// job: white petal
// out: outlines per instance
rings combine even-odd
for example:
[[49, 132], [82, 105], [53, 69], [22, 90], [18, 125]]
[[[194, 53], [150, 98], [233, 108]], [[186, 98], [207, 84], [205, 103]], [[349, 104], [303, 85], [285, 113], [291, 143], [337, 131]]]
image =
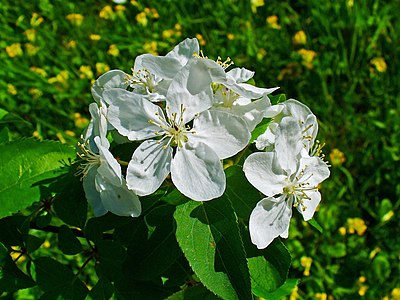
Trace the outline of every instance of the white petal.
[[281, 104], [276, 104], [278, 105], [273, 105], [267, 108], [265, 112], [265, 117], [267, 118], [271, 118], [275, 117], [282, 112], [282, 111], [285, 107], [285, 106]]
[[167, 113], [170, 118], [172, 117], [172, 113], [176, 113], [179, 116], [181, 116], [181, 110], [183, 105], [185, 112], [183, 115], [183, 122], [186, 123], [194, 118], [195, 115], [211, 107], [212, 101], [211, 76], [201, 59], [192, 59], [186, 66], [182, 68], [174, 78], [169, 87], [167, 95], [167, 105], [171, 108]]
[[261, 98], [261, 99], [251, 102], [246, 105], [234, 105], [232, 108], [232, 112], [237, 115], [242, 117], [245, 121], [250, 132], [253, 131], [257, 124], [260, 123], [264, 116], [265, 111], [267, 108], [269, 103], [267, 99], [268, 98]]
[[99, 216], [104, 215], [107, 211], [104, 207], [102, 202], [101, 199], [99, 191], [96, 189], [95, 178], [97, 174], [97, 168], [92, 168], [83, 179], [82, 181], [85, 194], [86, 198], [88, 202], [91, 206], [93, 210], [95, 216]]
[[165, 119], [164, 115], [160, 107], [152, 103], [140, 95], [128, 91], [117, 89], [111, 89], [113, 90], [108, 90], [103, 93], [104, 98], [110, 98], [114, 99], [112, 104], [109, 106], [107, 116], [108, 121], [114, 126], [121, 135], [128, 137], [129, 140], [141, 140], [156, 136], [156, 132], [160, 130], [160, 127], [149, 122], [150, 120], [155, 123], [161, 123], [160, 119]]
[[135, 151], [132, 156], [132, 158], [128, 165], [127, 172], [127, 184], [128, 188], [136, 192], [140, 196], [149, 195], [157, 190], [170, 172], [170, 167], [172, 156], [172, 147], [165, 147], [168, 141], [168, 140], [159, 141], [153, 140], [147, 140], [142, 143]]
[[326, 179], [330, 176], [330, 172], [328, 167], [326, 163], [319, 157], [313, 156], [315, 157], [302, 157], [300, 160], [300, 164], [298, 172], [296, 176], [299, 178], [299, 182], [305, 182], [311, 187], [316, 186]]
[[311, 110], [305, 105], [302, 103], [294, 99], [289, 99], [281, 103], [285, 106], [285, 108], [283, 112], [287, 115], [290, 115], [297, 119], [297, 120], [304, 121], [306, 120], [308, 115], [312, 114]]
[[149, 54], [145, 54], [140, 56], [141, 60], [141, 64], [142, 68], [150, 71], [150, 73], [160, 77], [164, 79], [172, 79], [178, 72], [182, 67], [179, 61], [174, 58], [170, 57], [156, 56]]
[[207, 145], [218, 155], [219, 159], [224, 159], [234, 155], [243, 149], [247, 144], [251, 135], [244, 120], [239, 117], [224, 111], [210, 110], [212, 111], [206, 111], [200, 114], [193, 122], [193, 129], [194, 133], [188, 136], [190, 143], [203, 143]]
[[303, 199], [304, 202], [303, 205], [298, 205], [297, 207], [298, 211], [302, 214], [305, 221], [306, 221], [310, 220], [313, 216], [318, 205], [321, 200], [321, 196], [320, 192], [316, 191], [308, 191], [306, 192], [307, 196], [311, 199]]
[[292, 209], [283, 196], [276, 198], [271, 197], [265, 198], [258, 202], [250, 216], [249, 225], [249, 229], [252, 242], [260, 249], [266, 248], [275, 238], [281, 235], [285, 236], [288, 230], [292, 213]]
[[140, 215], [141, 211], [141, 204], [137, 195], [132, 191], [128, 190], [126, 186], [124, 181], [121, 186], [116, 186], [107, 181], [105, 177], [98, 176], [97, 181], [98, 185], [101, 186], [100, 195], [104, 208], [108, 211], [120, 216], [129, 216], [136, 217]]
[[235, 82], [239, 83], [243, 83], [248, 81], [249, 80], [254, 76], [255, 72], [248, 70], [244, 68], [233, 68], [233, 69], [228, 72], [227, 71], [227, 76], [232, 78]]
[[303, 134], [301, 130], [300, 126], [297, 120], [292, 117], [284, 117], [279, 124], [276, 132], [275, 143], [275, 149], [278, 160], [282, 168], [287, 171], [288, 174], [293, 174], [297, 171], [299, 159], [299, 155], [303, 147]]
[[171, 165], [171, 177], [174, 184], [181, 193], [190, 198], [197, 201], [207, 201], [221, 196], [225, 190], [226, 184], [226, 180], [222, 165], [217, 155], [206, 145], [199, 142], [194, 149], [189, 143], [185, 143], [183, 148], [177, 148], [177, 151]]
[[122, 181], [121, 167], [110, 151], [106, 148], [100, 144], [100, 140], [99, 137], [95, 137], [95, 141], [98, 148], [101, 161], [101, 164], [98, 168], [98, 172], [101, 176], [105, 177], [108, 181], [116, 185], [120, 185]]
[[237, 84], [227, 85], [227, 88], [228, 87], [243, 97], [253, 99], [257, 99], [269, 94], [273, 92], [278, 89], [280, 88], [278, 87], [271, 88], [265, 89], [267, 88], [261, 88], [245, 83], [239, 83]]
[[181, 66], [185, 66], [189, 59], [193, 57], [194, 53], [200, 54], [199, 53], [199, 44], [197, 39], [195, 38], [189, 39], [191, 38], [186, 38], [185, 40], [180, 43], [176, 46], [175, 46], [173, 50], [166, 54], [166, 58], [167, 57], [173, 58], [180, 62]]
[[286, 185], [286, 180], [287, 176], [285, 175], [283, 170], [277, 164], [276, 158], [273, 152], [257, 152], [248, 156], [244, 163], [243, 168], [246, 177], [251, 184], [266, 196], [273, 196], [282, 193], [283, 189]]
[[117, 70], [111, 70], [105, 73], [98, 78], [93, 85], [91, 91], [94, 98], [97, 103], [100, 104], [100, 100], [104, 91], [111, 88], [120, 88], [125, 89], [128, 85], [125, 81], [127, 74], [124, 72], [120, 70], [116, 69]]
[[256, 138], [258, 139], [255, 140], [256, 148], [259, 150], [264, 150], [267, 148], [271, 148], [273, 147], [275, 143], [275, 139], [276, 135], [275, 134], [278, 127], [278, 124], [274, 122], [271, 122], [268, 126], [265, 132]]

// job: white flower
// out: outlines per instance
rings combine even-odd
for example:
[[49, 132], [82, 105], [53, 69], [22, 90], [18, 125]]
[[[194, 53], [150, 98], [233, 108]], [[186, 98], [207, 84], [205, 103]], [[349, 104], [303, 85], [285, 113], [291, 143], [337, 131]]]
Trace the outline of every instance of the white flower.
[[[249, 223], [249, 229], [252, 242], [260, 249], [267, 247], [275, 238], [279, 236], [287, 239], [292, 210], [292, 206], [296, 207], [306, 221], [311, 219], [321, 199], [321, 196], [318, 190], [318, 185], [324, 180], [329, 177], [330, 172], [325, 162], [320, 157], [304, 157], [297, 154], [297, 166], [295, 170], [285, 169], [282, 167], [277, 157], [279, 153], [269, 152], [258, 152], [250, 155], [246, 160], [243, 167], [246, 177], [252, 185], [265, 195], [267, 196], [258, 203], [252, 212]], [[292, 156], [296, 157], [295, 151]]]
[[114, 69], [116, 70], [110, 70], [103, 74], [96, 80], [91, 89], [92, 95], [96, 102], [100, 105], [100, 100], [102, 97], [102, 93], [106, 90], [112, 88], [119, 88], [126, 89], [128, 85], [126, 82], [126, 79], [128, 75], [124, 72], [120, 70]]
[[109, 129], [110, 125], [108, 123], [106, 119], [107, 111], [107, 107], [101, 97], [98, 101], [100, 103], [100, 107], [97, 103], [91, 103], [89, 106], [89, 111], [92, 117], [90, 122], [86, 129], [83, 139], [89, 142], [91, 151], [99, 152], [94, 139], [96, 136], [99, 137], [100, 144], [108, 149], [111, 146], [107, 138], [107, 133]]
[[[145, 140], [134, 152], [127, 171], [127, 183], [129, 188], [135, 191], [140, 195], [148, 195], [157, 190], [170, 172], [173, 182], [180, 192], [193, 200], [204, 201], [216, 198], [222, 195], [225, 189], [226, 180], [220, 160], [234, 155], [244, 148], [250, 139], [250, 134], [243, 120], [231, 114], [224, 112], [207, 110], [211, 105], [211, 82], [206, 83], [207, 79], [200, 77], [204, 74], [197, 69], [201, 67], [201, 62], [194, 61], [183, 68], [175, 77], [169, 88], [166, 101], [166, 116], [160, 107], [137, 95], [117, 89], [105, 92], [105, 97], [116, 99], [110, 107], [108, 117], [111, 124], [123, 135], [127, 136], [131, 140]], [[197, 83], [189, 78], [194, 74], [199, 76], [198, 81], [203, 83], [205, 91], [192, 86]], [[193, 90], [197, 90], [198, 94], [193, 94]], [[207, 73], [203, 76], [209, 77]]]
[[87, 148], [89, 143], [77, 143], [80, 149], [79, 156], [83, 161], [79, 167], [78, 174], [83, 174], [83, 186], [87, 200], [93, 208], [95, 216], [99, 216], [103, 215], [108, 211], [121, 216], [130, 216], [135, 217], [140, 215], [141, 211], [141, 205], [138, 196], [132, 191], [127, 189], [125, 180], [122, 175], [120, 165], [107, 148], [103, 146], [99, 137], [94, 137], [94, 141], [98, 150], [98, 154]]

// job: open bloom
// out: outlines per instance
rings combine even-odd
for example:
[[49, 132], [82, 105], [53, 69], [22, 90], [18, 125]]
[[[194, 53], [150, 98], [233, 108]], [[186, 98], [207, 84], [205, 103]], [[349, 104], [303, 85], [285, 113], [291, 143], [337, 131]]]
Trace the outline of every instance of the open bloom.
[[267, 247], [275, 238], [279, 236], [287, 239], [292, 210], [292, 206], [296, 207], [306, 221], [311, 219], [321, 199], [321, 196], [318, 190], [318, 185], [324, 180], [329, 177], [330, 172], [325, 162], [320, 157], [306, 157], [294, 154], [294, 159], [298, 159], [294, 170], [282, 167], [277, 157], [280, 153], [270, 152], [258, 152], [250, 155], [246, 160], [243, 167], [245, 175], [249, 182], [267, 197], [258, 202], [251, 214], [249, 224], [249, 229], [252, 242], [260, 249]]
[[[216, 198], [222, 195], [225, 189], [226, 181], [222, 165], [220, 160], [234, 155], [246, 146], [250, 138], [250, 134], [244, 121], [240, 118], [226, 112], [207, 110], [211, 105], [211, 82], [205, 83], [201, 72], [197, 72], [199, 66], [198, 61], [194, 61], [193, 65], [189, 64], [183, 68], [175, 77], [168, 90], [165, 114], [161, 108], [139, 95], [118, 89], [110, 90], [105, 92], [105, 97], [114, 99], [109, 108], [107, 119], [119, 132], [130, 140], [144, 140], [134, 152], [127, 170], [127, 183], [129, 188], [136, 191], [138, 195], [148, 195], [157, 190], [170, 172], [174, 184], [181, 193], [194, 200], [204, 201]], [[198, 93], [194, 94], [196, 81], [189, 80], [193, 72], [199, 76], [198, 82], [203, 82], [205, 89], [198, 89]]]
[[122, 175], [120, 165], [107, 148], [103, 146], [99, 137], [93, 137], [99, 153], [94, 152], [89, 148], [87, 143], [82, 144], [78, 143], [80, 150], [78, 155], [83, 161], [79, 168], [79, 173], [83, 175], [83, 186], [87, 200], [93, 208], [95, 216], [99, 216], [103, 215], [108, 211], [121, 216], [130, 216], [135, 217], [140, 215], [141, 211], [141, 204], [136, 194], [132, 191], [127, 189], [125, 180]]

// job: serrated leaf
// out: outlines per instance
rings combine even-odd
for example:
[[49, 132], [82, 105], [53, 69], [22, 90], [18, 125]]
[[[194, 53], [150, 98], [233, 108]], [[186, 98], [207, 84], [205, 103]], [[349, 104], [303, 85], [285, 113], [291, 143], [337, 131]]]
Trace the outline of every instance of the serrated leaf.
[[15, 264], [8, 252], [7, 248], [0, 242], [0, 292], [13, 292], [18, 290], [35, 286], [35, 282], [28, 276], [19, 269]]
[[71, 270], [70, 270], [64, 265], [48, 257], [40, 257], [34, 260], [34, 264], [36, 276], [36, 281], [40, 288], [45, 291], [45, 295], [42, 296], [43, 299], [55, 298], [66, 299], [85, 299], [88, 291], [84, 283], [77, 278]]
[[250, 283], [250, 278], [246, 260], [246, 255], [244, 251], [235, 214], [229, 202], [225, 197], [208, 202], [200, 202], [190, 201], [180, 206], [178, 206], [174, 215], [177, 225], [177, 230], [176, 235], [180, 246], [193, 270], [203, 284], [210, 290], [223, 299], [252, 299]]
[[66, 171], [61, 169], [62, 161], [67, 161], [75, 156], [75, 150], [71, 147], [56, 142], [50, 141], [40, 142], [34, 139], [24, 139], [0, 145], [0, 217], [6, 216], [25, 208], [34, 202], [40, 200], [40, 187], [35, 183], [55, 177]]
[[82, 246], [80, 242], [69, 227], [65, 225], [62, 225], [59, 230], [58, 235], [58, 246], [63, 253], [67, 255], [74, 255], [79, 253], [83, 251]]

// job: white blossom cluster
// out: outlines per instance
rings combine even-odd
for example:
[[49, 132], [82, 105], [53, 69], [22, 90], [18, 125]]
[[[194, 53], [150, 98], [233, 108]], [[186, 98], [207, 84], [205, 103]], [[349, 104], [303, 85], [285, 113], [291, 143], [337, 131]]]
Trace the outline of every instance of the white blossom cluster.
[[[251, 214], [249, 227], [252, 241], [259, 248], [265, 248], [276, 236], [287, 237], [292, 205], [298, 208], [306, 220], [311, 219], [320, 199], [317, 185], [329, 176], [329, 170], [325, 162], [318, 155], [319, 147], [314, 145], [318, 127], [316, 118], [306, 106], [293, 99], [271, 107], [268, 95], [278, 88], [260, 88], [247, 83], [253, 76], [254, 72], [241, 68], [226, 69], [232, 65], [229, 59], [224, 62], [219, 58], [216, 62], [203, 56], [196, 39], [186, 39], [164, 56], [145, 54], [136, 57], [131, 75], [119, 70], [111, 70], [98, 78], [91, 89], [95, 102], [88, 107], [92, 117], [82, 143], [78, 143], [78, 154], [81, 159], [80, 172], [83, 176], [83, 185], [87, 199], [97, 217], [109, 211], [121, 216], [137, 216], [141, 214], [140, 196], [150, 195], [157, 191], [168, 176], [176, 188], [185, 196], [196, 201], [207, 201], [220, 197], [225, 191], [226, 181], [222, 160], [232, 157], [249, 145], [251, 133], [264, 117], [272, 119], [267, 131], [256, 139], [256, 147], [262, 151], [251, 154], [245, 161], [243, 169], [249, 182], [267, 197], [261, 200]], [[108, 136], [111, 131], [116, 143], [134, 142], [137, 146], [129, 162], [123, 162], [112, 156]], [[126, 176], [121, 169], [121, 165], [126, 165]]]

